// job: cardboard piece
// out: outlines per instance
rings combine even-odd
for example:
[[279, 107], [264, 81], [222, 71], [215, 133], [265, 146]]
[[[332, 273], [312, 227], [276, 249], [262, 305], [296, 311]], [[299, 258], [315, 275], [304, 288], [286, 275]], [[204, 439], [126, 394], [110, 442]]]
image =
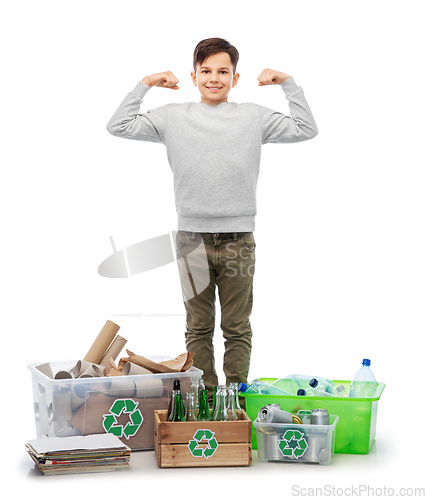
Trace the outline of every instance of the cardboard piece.
[[[91, 393], [87, 400], [86, 404], [82, 405], [78, 411], [71, 420], [71, 424], [80, 430], [83, 435], [99, 434], [106, 432], [102, 425], [105, 415], [109, 414], [113, 400], [102, 392]], [[154, 446], [154, 409], [168, 409], [169, 401], [168, 397], [161, 398], [144, 398], [140, 399], [134, 398], [133, 399], [144, 418], [140, 428], [135, 435], [127, 439], [123, 436], [120, 440], [133, 449], [152, 449]], [[129, 414], [123, 413], [117, 419], [117, 425], [125, 425], [129, 420]]]
[[185, 352], [174, 359], [165, 361], [158, 363], [152, 361], [142, 356], [135, 354], [127, 349], [128, 358], [122, 358], [120, 361], [130, 362], [147, 369], [154, 373], [174, 373], [186, 371], [192, 366], [194, 360], [192, 360], [194, 353]]

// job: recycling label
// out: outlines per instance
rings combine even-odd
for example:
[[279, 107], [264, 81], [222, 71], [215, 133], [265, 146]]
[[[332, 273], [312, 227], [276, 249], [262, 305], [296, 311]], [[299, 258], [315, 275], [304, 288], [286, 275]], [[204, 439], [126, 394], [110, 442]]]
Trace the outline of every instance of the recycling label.
[[[188, 446], [189, 450], [193, 457], [203, 457], [207, 459], [213, 455], [217, 449], [219, 445], [214, 435], [215, 433], [208, 429], [199, 429], [194, 433], [193, 439], [189, 440]], [[207, 447], [204, 448], [199, 446], [201, 441], [207, 441]]]
[[[123, 437], [123, 434], [128, 439], [137, 433], [143, 421], [143, 417], [140, 411], [137, 407], [139, 403], [131, 399], [116, 399], [110, 409], [110, 413], [103, 415], [103, 420], [102, 424], [105, 432], [110, 433], [118, 437]], [[117, 418], [124, 414], [129, 414], [129, 420], [125, 426], [118, 424]]]
[[278, 445], [280, 451], [283, 456], [287, 458], [293, 458], [297, 459], [302, 457], [308, 447], [308, 444], [304, 437], [303, 433], [296, 429], [297, 430], [288, 429], [283, 435]]

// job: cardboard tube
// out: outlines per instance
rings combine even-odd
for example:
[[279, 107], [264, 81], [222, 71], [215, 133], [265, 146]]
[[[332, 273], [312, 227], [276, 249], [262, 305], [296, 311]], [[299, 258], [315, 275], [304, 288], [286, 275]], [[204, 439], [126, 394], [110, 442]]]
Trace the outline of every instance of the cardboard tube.
[[54, 378], [53, 373], [51, 368], [50, 363], [46, 363], [41, 365], [36, 366], [36, 370], [37, 369], [41, 372], [48, 377], [52, 379]]
[[133, 363], [129, 362], [128, 362], [123, 366], [122, 371], [122, 375], [129, 375], [146, 374], [150, 374], [154, 373], [147, 369]]
[[84, 358], [84, 361], [88, 361], [95, 364], [99, 364], [104, 355], [115, 336], [120, 328], [118, 325], [108, 319], [92, 345], [88, 352]]
[[135, 380], [136, 388], [136, 392], [135, 397], [140, 398], [158, 398], [162, 397], [163, 393], [163, 384], [161, 378], [150, 378], [152, 379], [140, 380]]
[[102, 377], [103, 377], [103, 373], [104, 367], [95, 364], [91, 364], [83, 373], [80, 377], [81, 378]]
[[91, 390], [89, 384], [82, 383], [77, 385], [73, 385], [71, 388], [71, 405], [72, 413], [75, 413], [86, 400], [86, 393]]
[[112, 359], [115, 361], [118, 356], [126, 343], [128, 341], [119, 335], [117, 335], [111, 344], [108, 349], [99, 363], [102, 366], [106, 366], [109, 360]]
[[61, 390], [53, 392], [53, 417], [54, 421], [59, 422], [66, 422], [70, 421], [72, 417], [71, 404], [71, 395], [69, 390]]
[[56, 373], [54, 378], [57, 380], [64, 379], [71, 379], [73, 378], [71, 373], [67, 371], [61, 370]]
[[135, 390], [135, 382], [124, 378], [119, 376], [113, 376], [103, 385], [104, 389], [104, 393], [108, 396], [115, 397], [133, 397]]
[[74, 374], [76, 378], [78, 378], [93, 364], [91, 363], [83, 360], [79, 360], [76, 364], [75, 368], [74, 369]]

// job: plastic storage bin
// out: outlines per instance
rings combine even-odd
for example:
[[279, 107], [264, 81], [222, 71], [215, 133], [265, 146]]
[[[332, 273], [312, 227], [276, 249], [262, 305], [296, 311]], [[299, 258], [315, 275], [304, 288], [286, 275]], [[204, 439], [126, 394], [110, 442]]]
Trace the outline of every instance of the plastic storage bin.
[[[192, 366], [187, 372], [134, 375], [130, 376], [58, 379], [52, 379], [36, 368], [41, 363], [32, 363], [27, 365], [32, 375], [34, 409], [37, 438], [76, 435], [84, 435], [108, 432], [118, 436], [123, 442], [133, 450], [154, 449], [154, 410], [168, 409], [172, 392], [173, 380], [180, 379], [182, 394], [190, 390], [191, 380], [202, 377], [203, 371]], [[76, 362], [51, 362], [50, 365], [54, 374], [60, 371], [70, 371]], [[171, 359], [168, 355], [161, 357], [151, 357], [152, 361], [159, 362]]]
[[[250, 419], [254, 421], [260, 409], [267, 404], [279, 404], [283, 410], [296, 414], [300, 409], [307, 410], [312, 410], [316, 408], [326, 408], [329, 414], [339, 416], [339, 424], [336, 429], [335, 444], [335, 453], [365, 454], [369, 452], [375, 440], [378, 404], [381, 395], [385, 387], [385, 383], [379, 382], [376, 388], [376, 392], [372, 398], [324, 397], [302, 396], [285, 396], [250, 394], [239, 393], [245, 397], [246, 411]], [[351, 381], [334, 380], [336, 387], [343, 384], [348, 391]], [[258, 449], [256, 435], [254, 431], [252, 442], [253, 449]], [[277, 379], [273, 378], [261, 378], [260, 380], [271, 384]]]
[[330, 421], [329, 425], [310, 425], [310, 415], [308, 415], [306, 423], [300, 424], [270, 423], [263, 423], [256, 419], [254, 425], [256, 432], [258, 448], [258, 460], [261, 462], [267, 462], [271, 461], [299, 463], [316, 463], [322, 465], [329, 465], [334, 452], [336, 426], [339, 420], [338, 416], [330, 415]]

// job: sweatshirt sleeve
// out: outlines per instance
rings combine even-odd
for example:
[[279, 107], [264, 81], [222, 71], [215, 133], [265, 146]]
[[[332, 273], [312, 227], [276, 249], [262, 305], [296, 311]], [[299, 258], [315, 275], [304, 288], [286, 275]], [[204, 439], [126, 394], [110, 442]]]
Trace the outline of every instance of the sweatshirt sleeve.
[[108, 132], [115, 136], [129, 139], [153, 142], [164, 143], [164, 135], [166, 119], [166, 105], [146, 112], [139, 112], [144, 96], [151, 88], [140, 80], [133, 90], [129, 92], [107, 124], [107, 128]]
[[302, 88], [297, 85], [291, 76], [284, 83], [279, 84], [284, 92], [289, 102], [290, 117], [284, 114], [261, 106], [262, 144], [273, 143], [287, 143], [304, 141], [312, 138], [316, 136], [318, 132], [316, 124], [311, 111], [304, 95]]

